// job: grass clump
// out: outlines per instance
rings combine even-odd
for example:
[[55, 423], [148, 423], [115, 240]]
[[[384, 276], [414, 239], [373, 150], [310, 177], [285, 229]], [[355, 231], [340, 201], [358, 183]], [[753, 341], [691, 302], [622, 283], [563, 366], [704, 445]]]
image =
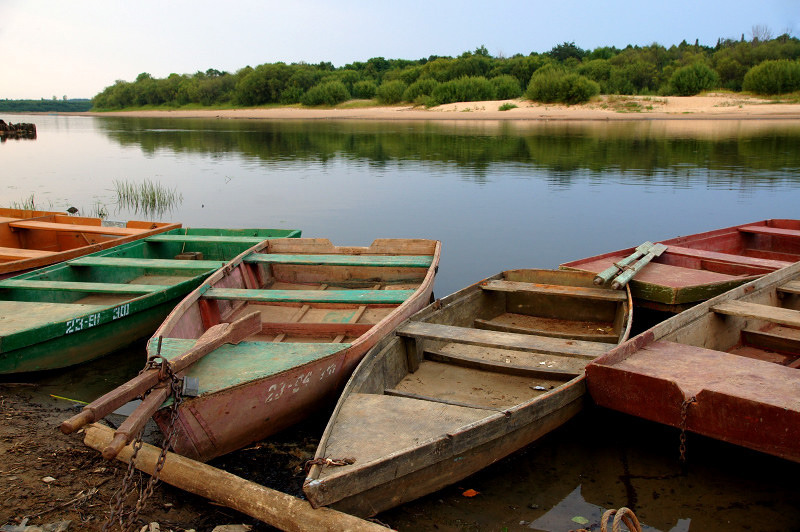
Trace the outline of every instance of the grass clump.
[[498, 110], [501, 111], [506, 111], [519, 107], [515, 104], [507, 102], [499, 106]]
[[146, 179], [140, 183], [123, 180], [115, 180], [114, 185], [117, 197], [117, 205], [132, 210], [138, 214], [140, 212], [146, 216], [163, 214], [170, 211], [183, 201], [183, 196], [175, 189], [170, 189], [158, 183]]

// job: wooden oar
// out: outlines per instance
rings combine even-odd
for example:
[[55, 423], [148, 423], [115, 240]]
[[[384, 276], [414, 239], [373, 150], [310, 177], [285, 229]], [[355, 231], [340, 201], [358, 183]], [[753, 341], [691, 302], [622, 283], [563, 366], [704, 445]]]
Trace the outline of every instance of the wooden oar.
[[[84, 407], [80, 413], [65, 421], [60, 426], [61, 431], [66, 434], [70, 434], [85, 425], [101, 419], [121, 406], [159, 384], [159, 369], [152, 369], [141, 373], [136, 377], [102, 396]], [[238, 343], [251, 335], [256, 334], [261, 331], [261, 320], [259, 312], [254, 312], [231, 323], [222, 323], [209, 328], [197, 341], [194, 346], [185, 353], [170, 361], [171, 367], [175, 373], [179, 373], [204, 356], [225, 343]]]
[[622, 289], [634, 276], [638, 272], [654, 258], [660, 256], [663, 252], [667, 250], [667, 246], [660, 244], [656, 244], [649, 249], [651, 250], [632, 267], [625, 271], [615, 278], [611, 285], [613, 289]]
[[609, 281], [624, 269], [624, 267], [648, 253], [654, 244], [648, 241], [638, 246], [632, 254], [627, 257], [622, 259], [605, 270], [596, 275], [593, 281], [594, 285], [603, 285]]

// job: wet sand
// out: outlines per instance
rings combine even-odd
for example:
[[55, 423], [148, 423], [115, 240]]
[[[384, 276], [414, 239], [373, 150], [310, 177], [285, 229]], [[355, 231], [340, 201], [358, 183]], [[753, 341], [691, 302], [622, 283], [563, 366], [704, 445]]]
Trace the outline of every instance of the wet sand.
[[[548, 121], [552, 120], [595, 121], [668, 120], [800, 120], [800, 103], [776, 103], [772, 101], [734, 93], [714, 93], [705, 95], [686, 97], [628, 96], [602, 96], [589, 103], [571, 106], [536, 103], [521, 99], [497, 101], [469, 102], [449, 104], [428, 109], [407, 105], [353, 108], [346, 105], [327, 109], [291, 107], [197, 110], [150, 110], [121, 112], [87, 113], [80, 114], [98, 116], [245, 119], [297, 120], [375, 120], [452, 121], [475, 120], [510, 121]], [[499, 107], [506, 103], [514, 104], [515, 108], [500, 112]]]

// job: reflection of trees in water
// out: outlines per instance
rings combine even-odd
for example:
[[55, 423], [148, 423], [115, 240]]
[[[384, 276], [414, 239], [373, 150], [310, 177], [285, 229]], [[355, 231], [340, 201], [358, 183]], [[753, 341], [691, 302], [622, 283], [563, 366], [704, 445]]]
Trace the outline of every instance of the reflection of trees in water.
[[[380, 169], [390, 164], [418, 163], [456, 170], [475, 183], [490, 180], [500, 165], [523, 165], [531, 170], [531, 178], [544, 175], [551, 186], [566, 188], [577, 181], [614, 179], [624, 183], [647, 183], [680, 186], [703, 182], [715, 187], [750, 189], [800, 182], [800, 128], [752, 129], [738, 128], [725, 135], [671, 135], [647, 122], [626, 122], [614, 124], [512, 126], [506, 123], [490, 126], [479, 122], [467, 125], [437, 122], [277, 122], [246, 120], [219, 120], [106, 118], [98, 120], [99, 127], [120, 144], [139, 147], [148, 155], [163, 150], [179, 153], [230, 154], [266, 165], [286, 165], [294, 161], [323, 163], [341, 158]], [[526, 173], [518, 168], [517, 175]]]

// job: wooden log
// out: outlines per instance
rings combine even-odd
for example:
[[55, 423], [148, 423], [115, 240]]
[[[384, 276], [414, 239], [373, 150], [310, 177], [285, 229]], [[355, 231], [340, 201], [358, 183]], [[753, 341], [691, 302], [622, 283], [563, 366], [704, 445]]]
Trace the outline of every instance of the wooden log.
[[613, 278], [627, 266], [647, 253], [652, 248], [653, 244], [648, 241], [635, 248], [635, 251], [630, 255], [613, 264], [605, 270], [596, 275], [593, 281], [594, 285], [603, 285]]
[[[280, 529], [290, 531], [318, 531], [337, 530], [359, 532], [387, 532], [385, 527], [327, 508], [313, 509], [308, 502], [260, 485], [219, 469], [173, 453], [169, 453], [159, 476], [160, 480], [181, 489], [206, 498], [255, 518]], [[103, 449], [112, 441], [113, 430], [102, 425], [92, 424], [86, 428], [84, 444], [99, 451]], [[154, 469], [161, 450], [145, 443], [137, 454], [135, 467], [149, 474]], [[116, 457], [123, 462], [129, 462], [133, 452], [129, 444]]]

